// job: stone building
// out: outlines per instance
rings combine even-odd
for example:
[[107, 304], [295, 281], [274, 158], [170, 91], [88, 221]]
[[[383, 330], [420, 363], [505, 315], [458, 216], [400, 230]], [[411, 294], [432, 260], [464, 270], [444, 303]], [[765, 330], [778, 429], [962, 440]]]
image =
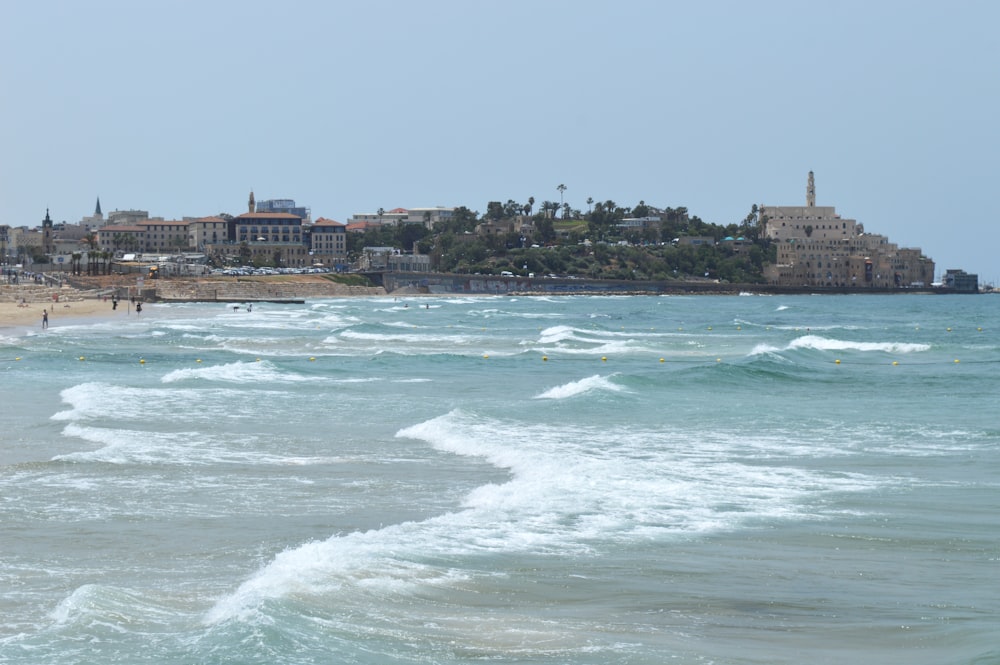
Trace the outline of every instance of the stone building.
[[339, 222], [321, 217], [308, 230], [309, 244], [314, 265], [319, 264], [327, 267], [346, 266], [347, 260], [346, 225]]
[[764, 274], [768, 283], [780, 286], [817, 286], [871, 288], [903, 288], [913, 286], [929, 286], [933, 281], [935, 265], [919, 248], [900, 248], [884, 236], [865, 232], [863, 225], [852, 219], [842, 218], [832, 206], [816, 206], [814, 174], [809, 171], [805, 206], [760, 206], [764, 235], [777, 246], [777, 262], [766, 267]]

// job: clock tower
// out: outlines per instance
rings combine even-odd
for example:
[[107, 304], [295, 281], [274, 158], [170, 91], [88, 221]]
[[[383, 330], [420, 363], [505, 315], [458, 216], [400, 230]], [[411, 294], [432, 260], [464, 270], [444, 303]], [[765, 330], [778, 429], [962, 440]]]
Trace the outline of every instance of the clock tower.
[[42, 223], [42, 231], [43, 251], [46, 255], [54, 253], [53, 232], [53, 222], [50, 217], [49, 210], [47, 207], [46, 211], [46, 215]]

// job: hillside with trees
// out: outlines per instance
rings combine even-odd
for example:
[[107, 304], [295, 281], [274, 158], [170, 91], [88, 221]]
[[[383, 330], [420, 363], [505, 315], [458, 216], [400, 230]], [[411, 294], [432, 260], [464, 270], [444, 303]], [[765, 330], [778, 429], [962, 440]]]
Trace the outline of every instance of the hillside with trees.
[[[774, 249], [762, 240], [756, 204], [742, 221], [724, 226], [705, 222], [684, 207], [655, 209], [642, 201], [632, 207], [622, 206], [611, 200], [597, 201], [587, 198], [587, 211], [575, 210], [567, 203], [544, 201], [536, 208], [534, 197], [525, 202], [489, 202], [483, 215], [464, 207], [456, 208], [452, 218], [429, 229], [420, 224], [387, 225], [348, 235], [349, 258], [357, 258], [364, 247], [389, 246], [430, 255], [432, 268], [439, 272], [497, 274], [506, 271], [522, 275], [573, 275], [595, 279], [710, 279], [734, 283], [761, 283], [764, 263], [774, 260]], [[481, 232], [484, 223], [496, 229], [512, 229], [490, 233]], [[691, 244], [693, 238], [711, 238], [711, 243]]]

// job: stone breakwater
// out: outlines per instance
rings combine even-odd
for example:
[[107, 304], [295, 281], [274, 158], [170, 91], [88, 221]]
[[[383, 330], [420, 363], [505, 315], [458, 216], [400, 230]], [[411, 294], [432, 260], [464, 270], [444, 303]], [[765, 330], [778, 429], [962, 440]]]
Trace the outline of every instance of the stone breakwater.
[[229, 279], [161, 280], [153, 285], [147, 284], [142, 293], [143, 298], [151, 300], [182, 302], [213, 301], [234, 302], [299, 300], [309, 298], [324, 298], [354, 296], [370, 296], [387, 295], [383, 287], [354, 286], [342, 284], [325, 279], [304, 281], [294, 280], [273, 281], [265, 279], [245, 278]]
[[69, 287], [59, 287], [37, 284], [7, 285], [0, 285], [0, 302], [29, 303], [77, 302], [84, 299], [84, 294]]

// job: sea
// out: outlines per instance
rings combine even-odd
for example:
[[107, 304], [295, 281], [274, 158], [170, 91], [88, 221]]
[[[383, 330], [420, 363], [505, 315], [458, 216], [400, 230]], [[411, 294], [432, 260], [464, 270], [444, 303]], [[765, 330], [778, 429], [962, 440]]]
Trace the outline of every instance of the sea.
[[54, 319], [49, 330], [0, 328], [0, 663], [7, 664], [624, 664], [830, 664], [985, 665], [1000, 661], [1000, 301], [989, 295], [742, 295], [737, 296], [363, 297], [252, 304], [148, 304], [139, 315], [130, 305], [92, 319]]

